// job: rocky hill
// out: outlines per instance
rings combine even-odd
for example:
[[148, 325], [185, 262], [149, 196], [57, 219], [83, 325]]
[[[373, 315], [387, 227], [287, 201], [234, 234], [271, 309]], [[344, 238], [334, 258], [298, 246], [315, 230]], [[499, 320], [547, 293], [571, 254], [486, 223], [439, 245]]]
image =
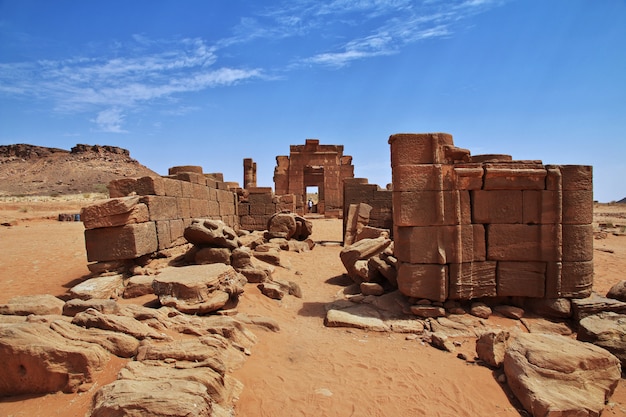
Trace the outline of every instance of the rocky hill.
[[78, 144], [69, 151], [62, 149], [37, 146], [26, 144], [15, 144], [13, 145], [0, 145], [0, 196], [60, 195], [99, 192], [106, 192], [106, 186], [111, 180], [126, 177], [134, 177], [158, 174], [131, 158], [128, 150], [112, 146]]

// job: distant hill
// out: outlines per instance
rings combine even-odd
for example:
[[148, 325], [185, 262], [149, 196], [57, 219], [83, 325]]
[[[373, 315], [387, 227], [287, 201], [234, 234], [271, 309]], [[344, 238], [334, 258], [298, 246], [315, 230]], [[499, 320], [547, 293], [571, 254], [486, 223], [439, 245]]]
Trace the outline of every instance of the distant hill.
[[624, 204], [626, 204], [626, 197], [622, 199], [618, 201], [617, 202], [617, 203]]
[[78, 144], [69, 151], [57, 148], [51, 148], [25, 144], [16, 144], [12, 145], [0, 145], [0, 196], [64, 195], [97, 192], [106, 192], [106, 185], [112, 180], [125, 177], [134, 177], [158, 174], [131, 158], [128, 150], [113, 146], [88, 145]]

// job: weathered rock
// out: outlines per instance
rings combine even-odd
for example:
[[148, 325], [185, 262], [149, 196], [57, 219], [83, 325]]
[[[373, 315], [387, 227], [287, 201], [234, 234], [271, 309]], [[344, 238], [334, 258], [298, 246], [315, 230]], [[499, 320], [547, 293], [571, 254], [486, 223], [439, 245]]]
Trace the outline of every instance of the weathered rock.
[[163, 380], [179, 380], [194, 381], [200, 383], [206, 387], [207, 391], [213, 400], [221, 404], [228, 405], [239, 393], [239, 389], [243, 387], [239, 382], [227, 375], [222, 375], [208, 367], [189, 362], [179, 362], [175, 364], [170, 364], [158, 361], [153, 361], [148, 364], [144, 362], [132, 361], [127, 364], [118, 374], [118, 380], [156, 381]]
[[470, 310], [470, 314], [473, 314], [472, 315], [480, 318], [487, 319], [491, 316], [492, 312], [492, 309], [485, 304], [480, 302], [476, 302], [471, 304]]
[[62, 314], [64, 304], [64, 301], [52, 295], [44, 294], [46, 295], [33, 295], [13, 297], [5, 304], [0, 304], [0, 314], [5, 315], [19, 315], [26, 316], [32, 314], [41, 315], [58, 314]]
[[431, 345], [441, 350], [450, 352], [454, 352], [456, 349], [454, 345], [448, 338], [448, 336], [435, 332], [431, 334]]
[[160, 340], [168, 340], [169, 336], [158, 332], [147, 325], [131, 317], [108, 314], [103, 314], [93, 309], [87, 309], [86, 311], [76, 314], [72, 320], [73, 324], [84, 327], [89, 328], [93, 327], [105, 330], [109, 330], [117, 332], [125, 333], [141, 340], [146, 338], [150, 338]]
[[609, 311], [622, 314], [626, 314], [626, 302], [624, 302], [610, 298], [603, 297], [596, 293], [592, 293], [589, 297], [581, 299], [572, 299], [572, 309], [573, 317], [578, 321], [590, 315], [599, 313], [605, 311]]
[[385, 323], [390, 327], [391, 331], [397, 333], [401, 333], [422, 334], [424, 330], [424, 325], [422, 321], [414, 319], [404, 319], [406, 320], [398, 319], [393, 320], [387, 320]]
[[82, 208], [80, 218], [86, 229], [121, 226], [128, 224], [144, 222], [149, 221], [149, 214], [147, 205], [139, 202], [141, 197], [137, 196], [130, 196], [126, 197], [113, 198]]
[[291, 239], [296, 232], [296, 215], [292, 213], [276, 213], [269, 218], [267, 225], [267, 229], [269, 238], [280, 238]]
[[609, 312], [603, 312], [585, 317], [579, 323], [579, 327], [577, 335], [578, 340], [592, 343], [607, 350], [617, 357], [621, 363], [622, 369], [626, 369], [626, 315]]
[[253, 253], [254, 257], [264, 262], [268, 263], [272, 265], [281, 266], [280, 250], [276, 248], [263, 245], [259, 245], [254, 249]]
[[368, 262], [368, 266], [369, 270], [375, 270], [379, 272], [394, 288], [397, 288], [397, 272], [396, 268], [388, 263], [379, 255], [369, 258]]
[[300, 285], [297, 283], [292, 281], [288, 281], [279, 279], [277, 279], [273, 281], [273, 282], [279, 285], [283, 291], [287, 292], [290, 295], [292, 295], [298, 298], [302, 298], [302, 291]]
[[135, 356], [140, 342], [132, 336], [122, 333], [94, 328], [84, 328], [60, 320], [56, 320], [50, 323], [50, 328], [58, 333], [66, 339], [92, 343], [99, 345], [111, 353], [119, 357], [128, 358]]
[[476, 337], [477, 333], [474, 326], [457, 321], [452, 320], [444, 316], [429, 320], [431, 331], [450, 337]]
[[143, 416], [166, 417], [208, 417], [212, 415], [212, 401], [205, 386], [198, 382], [178, 379], [166, 380], [123, 380], [116, 381], [103, 387], [93, 396], [91, 417], [107, 417], [116, 416], [139, 417]]
[[44, 324], [24, 323], [0, 327], [0, 359], [2, 363], [2, 376], [0, 380], [0, 397], [24, 394], [35, 394], [57, 392], [57, 391], [72, 392], [84, 391], [90, 388], [93, 381], [94, 373], [103, 368], [109, 357], [108, 353], [96, 345], [66, 339]]
[[518, 307], [507, 305], [497, 305], [492, 309], [498, 313], [499, 313], [505, 317], [514, 319], [518, 320], [524, 316], [524, 310]]
[[360, 289], [362, 294], [365, 295], [369, 295], [378, 296], [384, 294], [384, 289], [380, 284], [372, 282], [362, 282], [360, 285]]
[[72, 317], [79, 313], [91, 308], [96, 310], [101, 313], [106, 314], [117, 314], [119, 311], [119, 306], [116, 301], [109, 299], [91, 299], [87, 300], [77, 299], [72, 299], [65, 302], [63, 309], [63, 315]]
[[233, 250], [231, 254], [231, 265], [237, 270], [252, 267], [252, 253], [249, 247], [243, 246]]
[[617, 283], [613, 285], [607, 293], [605, 297], [618, 300], [626, 303], [626, 280], [622, 280]]
[[241, 269], [236, 270], [247, 278], [248, 283], [262, 283], [271, 280], [271, 271], [265, 268], [250, 266], [252, 267], [248, 267]]
[[154, 293], [153, 290], [152, 285], [154, 278], [153, 276], [143, 275], [136, 275], [131, 277], [126, 281], [126, 285], [123, 294], [123, 298], [134, 298]]
[[122, 275], [113, 275], [109, 276], [90, 278], [71, 288], [68, 292], [72, 298], [77, 298], [85, 300], [94, 299], [117, 299], [123, 292], [123, 279]]
[[431, 305], [412, 305], [410, 308], [411, 313], [419, 317], [426, 318], [441, 317], [445, 316], [445, 309], [442, 307]]
[[364, 329], [366, 330], [383, 332], [391, 329], [386, 325], [380, 317], [380, 313], [375, 309], [366, 305], [356, 305], [340, 310], [331, 309], [327, 311], [326, 317], [324, 323], [328, 327], [344, 327]]
[[312, 249], [315, 244], [312, 240], [308, 239], [304, 241], [294, 240], [293, 239], [288, 241], [287, 246], [288, 250], [294, 252], [301, 253], [308, 252]]
[[198, 366], [208, 366], [223, 376], [227, 369], [234, 369], [242, 364], [245, 359], [245, 355], [241, 350], [234, 348], [228, 339], [216, 334], [211, 334], [192, 339], [187, 339], [164, 343], [157, 343], [145, 342], [140, 345], [136, 359], [140, 361], [151, 360], [172, 360], [190, 362], [195, 362], [199, 364], [204, 364]]
[[349, 275], [355, 282], [359, 282], [363, 280], [363, 278], [359, 273], [357, 267], [357, 262], [360, 260], [366, 260], [384, 251], [392, 242], [390, 239], [384, 237], [380, 237], [375, 239], [364, 239], [342, 249], [340, 253], [340, 258]]
[[227, 248], [202, 247], [197, 250], [194, 258], [195, 264], [205, 264], [222, 263], [227, 265], [231, 265], [231, 250]]
[[158, 296], [162, 305], [173, 307], [184, 313], [193, 314], [203, 314], [212, 312], [224, 307], [229, 300], [237, 298], [243, 291], [246, 280], [244, 276], [236, 272], [233, 267], [223, 264], [208, 264], [206, 265], [192, 265], [178, 268], [172, 267], [163, 269], [161, 273], [154, 278], [153, 285], [154, 293]]
[[504, 360], [504, 369], [509, 387], [527, 411], [535, 417], [560, 416], [599, 416], [604, 407], [605, 402], [610, 398], [620, 379], [621, 375], [619, 360], [607, 351], [591, 344], [580, 342], [564, 336], [543, 334], [531, 334], [519, 333], [509, 341]]
[[570, 299], [560, 298], [553, 299], [537, 298], [530, 298], [525, 300], [525, 306], [539, 316], [550, 318], [570, 318], [572, 315], [572, 305]]
[[567, 336], [573, 333], [572, 329], [568, 326], [566, 322], [560, 321], [556, 321], [540, 318], [523, 318], [519, 321], [521, 321], [530, 333], [538, 333], [555, 334]]
[[491, 331], [483, 334], [479, 337], [476, 343], [476, 352], [478, 357], [484, 362], [493, 367], [500, 367], [504, 361], [506, 347], [506, 343], [509, 338], [509, 333], [506, 331], [499, 331], [491, 332]]
[[348, 209], [346, 223], [344, 239], [344, 245], [348, 246], [353, 244], [357, 239], [357, 237], [364, 227], [368, 225], [372, 208], [369, 204], [363, 203], [357, 204], [350, 204]]
[[241, 245], [235, 231], [220, 220], [204, 219], [193, 219], [191, 225], [184, 230], [184, 236], [189, 242], [199, 246], [218, 247], [227, 248], [231, 250], [235, 249]]
[[271, 282], [267, 282], [259, 284], [258, 287], [264, 295], [268, 297], [273, 299], [280, 300], [285, 297], [285, 292], [278, 283]]

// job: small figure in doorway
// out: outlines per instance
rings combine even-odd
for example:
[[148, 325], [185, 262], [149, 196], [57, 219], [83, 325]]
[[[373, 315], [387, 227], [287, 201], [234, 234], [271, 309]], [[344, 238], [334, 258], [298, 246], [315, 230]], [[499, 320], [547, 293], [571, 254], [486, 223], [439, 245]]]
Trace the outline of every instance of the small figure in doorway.
[[313, 202], [310, 198], [308, 201], [308, 212], [310, 213], [312, 212]]

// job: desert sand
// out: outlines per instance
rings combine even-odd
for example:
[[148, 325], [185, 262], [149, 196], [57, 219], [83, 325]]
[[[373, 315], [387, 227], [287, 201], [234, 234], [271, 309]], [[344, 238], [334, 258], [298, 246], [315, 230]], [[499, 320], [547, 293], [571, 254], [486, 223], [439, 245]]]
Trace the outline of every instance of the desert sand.
[[[245, 364], [232, 374], [246, 386], [236, 406], [237, 416], [527, 416], [505, 385], [498, 382], [499, 371], [460, 359], [454, 354], [438, 350], [418, 340], [409, 340], [402, 334], [368, 332], [354, 329], [328, 328], [323, 325], [324, 305], [336, 299], [350, 282], [339, 259], [342, 222], [336, 219], [313, 219], [313, 239], [319, 244], [309, 253], [283, 252], [282, 256], [292, 267], [276, 269], [274, 276], [299, 282], [304, 295], [302, 299], [288, 296], [279, 302], [263, 296], [254, 284], [249, 284], [238, 305], [239, 311], [274, 318], [282, 328], [278, 333], [252, 327], [259, 340]], [[56, 221], [59, 212], [77, 212], [84, 201], [5, 202], [0, 205], [0, 240], [0, 304], [17, 295], [48, 293], [62, 297], [69, 288], [84, 279], [88, 274], [82, 223]], [[53, 394], [0, 399], [0, 416], [84, 416], [88, 411], [92, 395], [98, 388], [112, 381], [126, 361], [114, 357], [99, 375], [97, 383], [89, 392], [75, 394]], [[602, 295], [616, 282], [626, 277], [626, 236], [608, 233], [604, 238], [595, 240], [595, 290]], [[626, 416], [626, 385], [622, 379], [602, 416]], [[596, 206], [596, 223], [625, 224], [626, 207]], [[473, 359], [475, 347], [472, 340], [464, 340], [458, 351]], [[519, 326], [518, 322], [493, 315], [489, 320], [502, 327]], [[118, 301], [124, 303], [151, 303], [155, 297], [146, 296], [138, 299]]]

